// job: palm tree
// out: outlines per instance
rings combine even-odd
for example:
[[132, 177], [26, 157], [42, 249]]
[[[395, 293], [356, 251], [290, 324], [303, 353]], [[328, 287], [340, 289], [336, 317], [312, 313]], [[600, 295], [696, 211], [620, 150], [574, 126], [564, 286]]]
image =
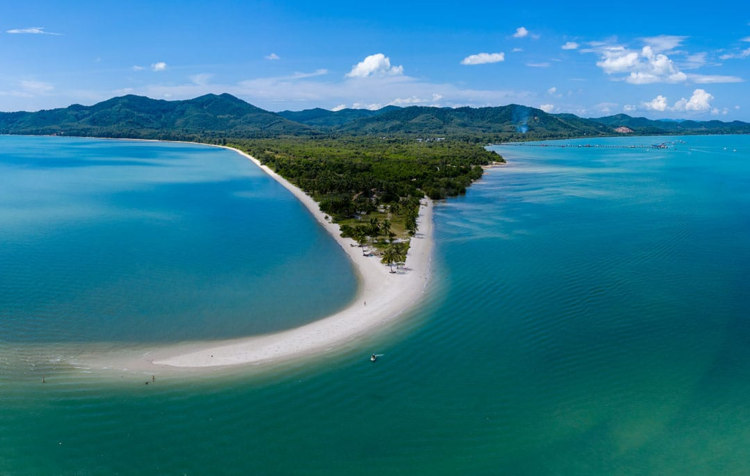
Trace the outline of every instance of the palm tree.
[[388, 237], [391, 243], [393, 239], [392, 236], [396, 236], [391, 232], [391, 222], [387, 219], [382, 222], [380, 226], [381, 234], [384, 236]]
[[358, 242], [359, 246], [363, 249], [363, 256], [365, 255], [365, 251], [364, 246], [367, 242], [368, 234], [366, 227], [360, 225], [354, 228], [354, 230], [352, 234], [354, 239]]
[[394, 260], [397, 262], [402, 262], [406, 260], [406, 254], [405, 249], [403, 243], [392, 243], [391, 247], [394, 249]]
[[396, 256], [396, 252], [392, 245], [384, 250], [382, 254], [381, 263], [389, 265], [390, 269], [390, 273], [395, 273], [392, 266], [397, 261]]

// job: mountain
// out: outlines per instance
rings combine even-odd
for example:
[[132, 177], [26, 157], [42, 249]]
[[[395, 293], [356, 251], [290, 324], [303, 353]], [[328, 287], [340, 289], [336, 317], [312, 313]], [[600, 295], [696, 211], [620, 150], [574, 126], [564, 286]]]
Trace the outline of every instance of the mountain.
[[358, 109], [350, 109], [350, 108], [334, 111], [318, 108], [300, 111], [284, 111], [277, 113], [281, 116], [287, 119], [311, 126], [321, 128], [334, 128], [358, 119], [372, 117], [387, 112], [400, 109], [396, 106], [387, 106], [378, 110]]
[[418, 138], [450, 137], [482, 142], [553, 139], [618, 135], [617, 128], [626, 127], [638, 135], [750, 133], [750, 124], [737, 121], [727, 123], [719, 121], [658, 121], [622, 114], [594, 119], [585, 119], [572, 114], [549, 114], [539, 109], [517, 105], [476, 108], [446, 108], [415, 106], [402, 108], [389, 106], [376, 111], [353, 109], [330, 111], [318, 108], [302, 111], [269, 112], [228, 94], [209, 94], [194, 99], [177, 101], [156, 100], [134, 95], [113, 98], [91, 106], [73, 105], [67, 108], [29, 112], [0, 113], [0, 134], [37, 134], [184, 140], [196, 140], [238, 138], [266, 138], [284, 136], [304, 137], [338, 135], [410, 136]]
[[676, 134], [745, 134], [750, 133], [750, 124], [741, 121], [725, 122], [716, 120], [708, 121], [676, 120], [652, 120], [642, 117], [635, 118], [625, 114], [589, 119], [591, 121], [606, 125], [614, 128], [623, 126], [632, 129], [634, 133], [643, 135]]
[[73, 105], [67, 108], [33, 112], [0, 113], [0, 134], [59, 134], [85, 136], [151, 138], [188, 138], [192, 136], [211, 137], [262, 137], [285, 135], [306, 135], [312, 133], [309, 127], [256, 107], [228, 94], [210, 94], [190, 100], [178, 101], [157, 100], [133, 95], [118, 97], [90, 106]]
[[443, 108], [414, 106], [390, 111], [372, 117], [359, 119], [341, 126], [339, 130], [357, 134], [409, 134], [496, 137], [520, 139], [526, 135], [538, 138], [565, 137], [612, 134], [612, 128], [605, 125], [570, 115], [555, 116], [538, 109], [517, 105], [476, 108], [467, 107], [455, 108]]

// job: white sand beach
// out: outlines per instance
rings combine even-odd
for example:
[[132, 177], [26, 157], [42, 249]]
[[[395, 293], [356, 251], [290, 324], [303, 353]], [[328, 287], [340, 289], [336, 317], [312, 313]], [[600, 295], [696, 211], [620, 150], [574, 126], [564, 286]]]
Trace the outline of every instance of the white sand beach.
[[388, 266], [382, 264], [377, 256], [363, 256], [363, 250], [351, 239], [340, 237], [339, 226], [328, 221], [313, 199], [254, 158], [238, 150], [226, 147], [249, 159], [294, 194], [341, 246], [352, 261], [360, 281], [360, 288], [353, 302], [345, 308], [333, 315], [300, 327], [272, 334], [221, 341], [200, 342], [166, 347], [144, 354], [135, 362], [131, 360], [126, 366], [131, 369], [152, 370], [174, 368], [193, 369], [247, 364], [254, 365], [265, 365], [330, 351], [396, 319], [411, 307], [423, 294], [430, 277], [432, 242], [432, 215], [433, 203], [428, 199], [423, 200], [418, 221], [419, 233], [412, 239], [406, 262], [406, 269], [394, 274], [390, 273]]

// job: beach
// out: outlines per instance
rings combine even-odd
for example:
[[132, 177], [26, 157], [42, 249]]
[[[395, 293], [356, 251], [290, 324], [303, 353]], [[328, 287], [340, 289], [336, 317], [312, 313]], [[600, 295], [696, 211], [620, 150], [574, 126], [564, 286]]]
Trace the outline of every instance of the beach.
[[405, 268], [394, 273], [375, 256], [365, 256], [354, 240], [341, 237], [338, 225], [330, 221], [311, 197], [250, 155], [234, 148], [224, 147], [245, 157], [294, 194], [343, 249], [352, 262], [359, 280], [359, 289], [353, 301], [337, 313], [303, 326], [276, 333], [221, 341], [195, 342], [156, 349], [126, 362], [112, 362], [116, 367], [145, 370], [176, 368], [193, 369], [242, 365], [265, 365], [323, 353], [361, 337], [397, 319], [421, 297], [429, 281], [431, 269], [433, 202], [428, 199], [423, 200], [418, 219], [419, 232], [411, 241]]

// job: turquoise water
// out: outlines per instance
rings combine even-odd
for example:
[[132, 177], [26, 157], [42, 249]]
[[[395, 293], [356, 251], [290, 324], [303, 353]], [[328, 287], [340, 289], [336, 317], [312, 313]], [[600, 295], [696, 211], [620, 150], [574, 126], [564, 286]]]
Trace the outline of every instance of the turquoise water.
[[[113, 383], [54, 361], [23, 367], [36, 351], [18, 337], [11, 343], [20, 359], [0, 358], [0, 474], [355, 474], [662, 475], [749, 474], [750, 464], [744, 450], [750, 435], [750, 281], [750, 136], [688, 137], [674, 150], [501, 147], [511, 165], [492, 170], [463, 197], [438, 204], [436, 211], [435, 279], [427, 297], [396, 326], [341, 353], [258, 376], [243, 374], [195, 379], [165, 377], [146, 387], [142, 379], [128, 375]], [[603, 144], [652, 144], [663, 139], [626, 138], [578, 141]], [[366, 358], [373, 350], [386, 354], [373, 365]], [[12, 326], [2, 319], [3, 332], [22, 333]]]
[[323, 317], [352, 300], [357, 286], [346, 256], [287, 191], [244, 158], [229, 150], [193, 145], [83, 139], [0, 137], [0, 320], [3, 324], [1, 343], [80, 342], [166, 342], [233, 337], [290, 328]]

